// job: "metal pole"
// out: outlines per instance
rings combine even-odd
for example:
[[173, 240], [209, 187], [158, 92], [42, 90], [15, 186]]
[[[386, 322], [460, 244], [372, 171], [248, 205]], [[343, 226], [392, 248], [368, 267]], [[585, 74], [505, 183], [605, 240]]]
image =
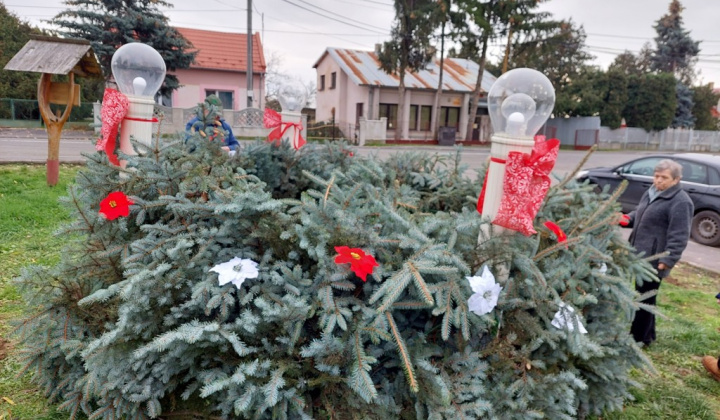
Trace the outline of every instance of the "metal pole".
[[253, 43], [252, 39], [253, 35], [252, 30], [252, 0], [247, 0], [247, 71], [246, 75], [247, 81], [247, 107], [250, 108], [253, 106]]

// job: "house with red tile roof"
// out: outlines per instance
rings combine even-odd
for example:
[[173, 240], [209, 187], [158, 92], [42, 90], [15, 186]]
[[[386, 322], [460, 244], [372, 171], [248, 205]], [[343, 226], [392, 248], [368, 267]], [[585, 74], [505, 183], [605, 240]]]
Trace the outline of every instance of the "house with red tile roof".
[[[435, 99], [439, 78], [440, 61], [436, 59], [419, 72], [408, 72], [405, 76], [405, 105], [403, 110], [398, 110], [399, 98], [398, 93], [399, 77], [381, 70], [377, 52], [335, 48], [327, 48], [314, 65], [317, 72], [316, 121], [332, 121], [344, 131], [349, 127], [357, 127], [361, 119], [374, 120], [386, 118], [386, 139], [394, 139], [395, 130], [398, 123], [402, 126], [401, 140], [430, 141], [436, 140], [432, 130], [431, 119], [435, 118]], [[440, 101], [439, 127], [455, 127], [456, 139], [464, 139], [468, 122], [470, 97], [476, 84], [478, 64], [470, 60], [455, 58], [445, 58], [443, 64], [443, 91]], [[481, 101], [476, 126], [481, 129], [485, 126], [486, 133], [477, 133], [480, 138], [489, 137], [489, 121], [486, 102]], [[485, 70], [481, 84], [482, 92], [486, 94], [497, 78]]]
[[[205, 97], [211, 94], [217, 94], [223, 102], [224, 108], [228, 110], [240, 110], [247, 107], [247, 70], [247, 34], [222, 32], [185, 28], [176, 28], [193, 46], [192, 51], [197, 51], [195, 62], [187, 69], [179, 69], [174, 72], [182, 86], [173, 93], [170, 106], [177, 108], [191, 108], [203, 101]], [[253, 81], [253, 108], [264, 108], [266, 62], [259, 33], [254, 33], [253, 38], [252, 73]]]

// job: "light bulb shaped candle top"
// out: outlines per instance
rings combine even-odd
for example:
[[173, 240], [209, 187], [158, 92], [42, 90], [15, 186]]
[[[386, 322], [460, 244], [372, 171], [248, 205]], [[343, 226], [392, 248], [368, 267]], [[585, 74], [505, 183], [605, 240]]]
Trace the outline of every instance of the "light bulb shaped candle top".
[[306, 104], [308, 95], [306, 87], [298, 80], [293, 80], [289, 81], [281, 87], [278, 93], [278, 98], [283, 112], [288, 112], [299, 113]]
[[495, 135], [517, 138], [533, 138], [551, 114], [554, 107], [555, 97], [554, 89], [548, 78], [536, 70], [525, 68], [520, 68], [509, 71], [496, 80], [488, 94], [488, 110]]
[[165, 63], [160, 54], [154, 49], [146, 44], [138, 43], [130, 43], [120, 47], [114, 54], [111, 61], [111, 69], [116, 82], [120, 91], [127, 95], [150, 97], [154, 96], [161, 86], [164, 80], [166, 71]]

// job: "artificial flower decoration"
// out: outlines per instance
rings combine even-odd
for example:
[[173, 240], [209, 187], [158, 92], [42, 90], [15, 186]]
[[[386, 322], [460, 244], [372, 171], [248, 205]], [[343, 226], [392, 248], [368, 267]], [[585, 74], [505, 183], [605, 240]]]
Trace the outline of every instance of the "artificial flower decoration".
[[486, 265], [484, 265], [480, 276], [466, 277], [470, 284], [473, 293], [468, 300], [468, 309], [478, 315], [483, 315], [492, 311], [497, 305], [500, 292], [503, 288], [495, 282], [495, 278]]
[[334, 262], [337, 264], [343, 264], [350, 263], [352, 271], [365, 282], [368, 274], [372, 274], [374, 267], [379, 266], [375, 259], [372, 255], [365, 254], [364, 251], [358, 248], [350, 248], [346, 246], [340, 246], [333, 249], [340, 254], [335, 257]]
[[625, 214], [620, 214], [618, 223], [620, 224], [618, 225], [625, 227], [629, 226], [631, 220], [629, 215]]
[[259, 274], [258, 268], [258, 263], [248, 259], [242, 259], [238, 257], [235, 257], [227, 262], [216, 265], [209, 270], [210, 271], [218, 273], [219, 286], [221, 286], [232, 283], [239, 289], [246, 279], [257, 278]]
[[600, 274], [606, 274], [608, 269], [607, 264], [604, 262], [602, 262], [598, 270]]
[[109, 220], [113, 220], [119, 217], [127, 217], [129, 214], [129, 206], [134, 203], [121, 191], [116, 191], [110, 193], [107, 197], [100, 202], [100, 213], [104, 215]]
[[563, 231], [558, 225], [551, 221], [548, 221], [543, 224], [554, 233], [555, 233], [558, 242], [564, 242], [568, 239], [566, 235]]
[[587, 330], [582, 323], [580, 317], [575, 312], [574, 308], [562, 302], [559, 305], [559, 309], [555, 315], [551, 323], [553, 326], [559, 329], [566, 329], [573, 332], [575, 328], [575, 322], [577, 322], [578, 330], [581, 334], [587, 334]]

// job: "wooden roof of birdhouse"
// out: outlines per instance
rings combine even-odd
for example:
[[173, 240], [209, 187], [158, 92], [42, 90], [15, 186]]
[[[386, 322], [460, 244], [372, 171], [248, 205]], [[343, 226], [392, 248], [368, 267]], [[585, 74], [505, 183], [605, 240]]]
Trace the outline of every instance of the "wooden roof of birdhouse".
[[40, 36], [32, 36], [22, 49], [10, 60], [4, 68], [5, 70], [24, 71], [64, 75], [72, 72], [80, 76], [102, 76], [102, 70], [96, 58], [89, 41], [82, 39], [74, 39]]

